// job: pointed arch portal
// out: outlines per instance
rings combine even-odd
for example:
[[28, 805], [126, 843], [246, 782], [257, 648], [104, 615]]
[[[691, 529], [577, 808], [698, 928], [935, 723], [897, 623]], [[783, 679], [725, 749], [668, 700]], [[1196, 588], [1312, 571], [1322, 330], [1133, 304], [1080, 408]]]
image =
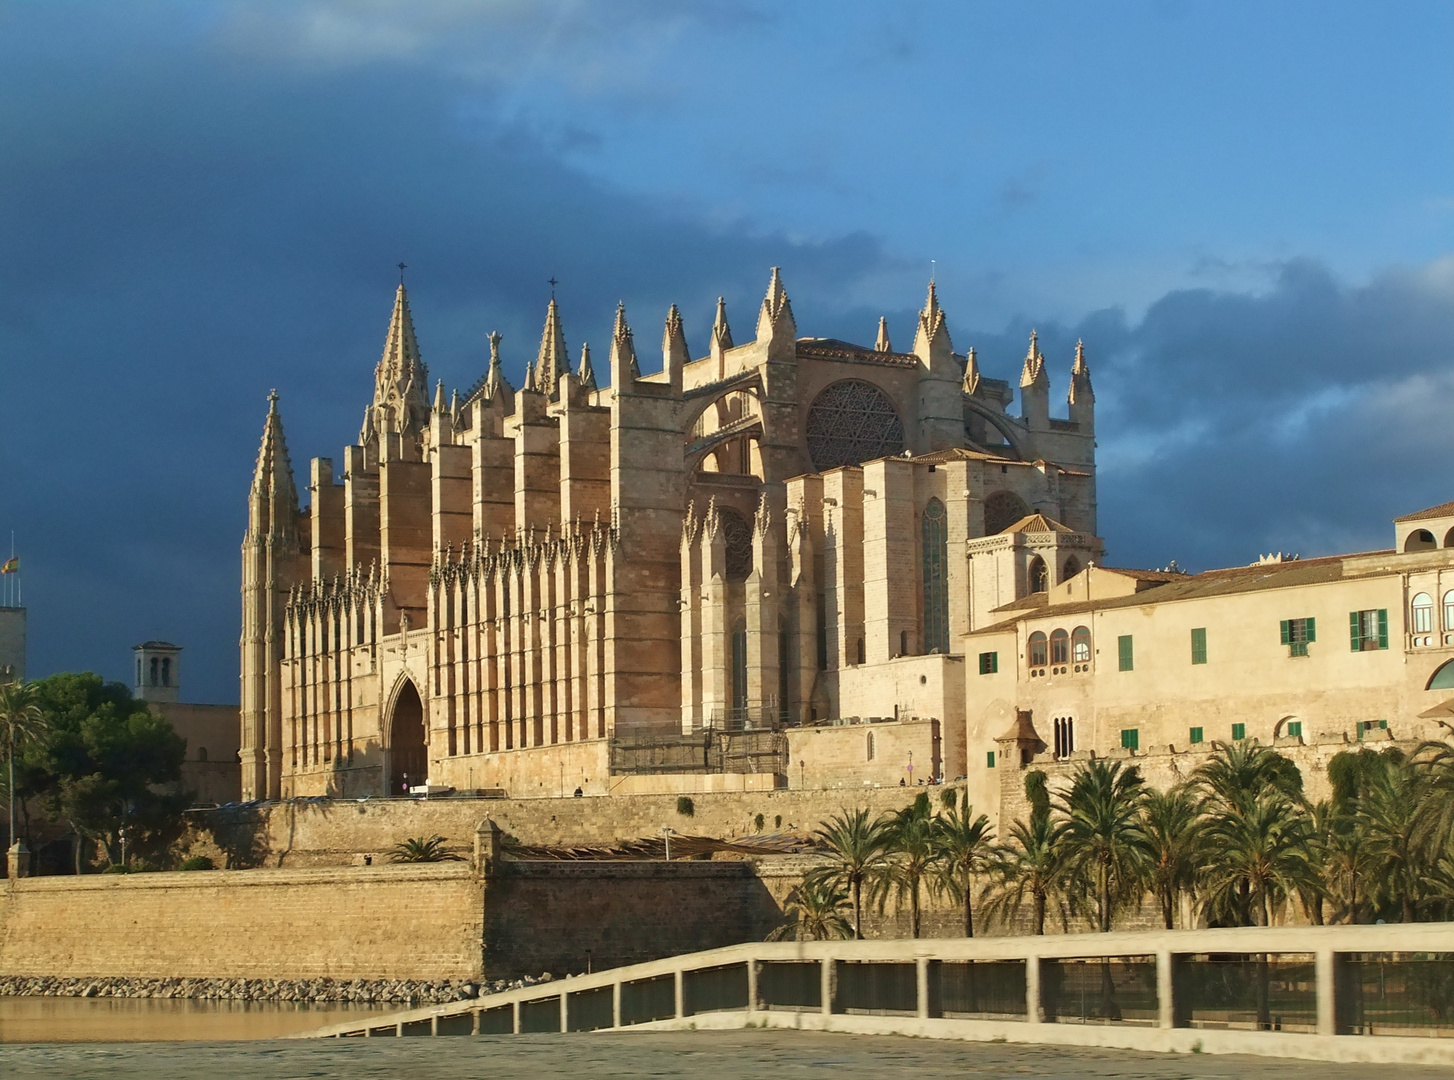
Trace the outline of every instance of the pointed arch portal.
[[396, 797], [407, 795], [407, 787], [426, 783], [428, 768], [422, 701], [413, 682], [406, 680], [396, 695], [389, 725], [389, 785], [385, 795]]

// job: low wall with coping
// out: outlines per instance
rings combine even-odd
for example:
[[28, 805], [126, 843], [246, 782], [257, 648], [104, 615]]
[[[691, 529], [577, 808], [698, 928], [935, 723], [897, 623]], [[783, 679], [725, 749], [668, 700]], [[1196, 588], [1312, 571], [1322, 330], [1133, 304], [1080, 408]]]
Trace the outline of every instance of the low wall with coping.
[[482, 973], [483, 887], [466, 862], [359, 869], [223, 871], [19, 879], [0, 883], [0, 975], [65, 977], [331, 979], [478, 979]]

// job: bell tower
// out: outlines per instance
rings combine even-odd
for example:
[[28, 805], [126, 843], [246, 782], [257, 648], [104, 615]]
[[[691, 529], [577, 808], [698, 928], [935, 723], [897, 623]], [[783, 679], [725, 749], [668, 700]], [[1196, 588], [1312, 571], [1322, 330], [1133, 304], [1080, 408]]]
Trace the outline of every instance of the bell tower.
[[161, 703], [176, 703], [179, 699], [180, 667], [181, 647], [168, 642], [153, 640], [134, 646], [135, 662], [135, 675], [133, 695], [138, 700]]

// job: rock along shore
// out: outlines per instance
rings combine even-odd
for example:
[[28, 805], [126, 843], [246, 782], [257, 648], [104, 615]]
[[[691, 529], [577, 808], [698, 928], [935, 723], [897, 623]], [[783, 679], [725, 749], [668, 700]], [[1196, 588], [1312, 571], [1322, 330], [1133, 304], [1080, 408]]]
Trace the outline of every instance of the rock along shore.
[[536, 978], [478, 983], [461, 980], [335, 980], [326, 978], [301, 980], [273, 979], [143, 978], [105, 977], [89, 978], [0, 976], [0, 996], [107, 998], [150, 998], [219, 1001], [385, 1004], [422, 1005], [456, 1001], [552, 980], [548, 973]]

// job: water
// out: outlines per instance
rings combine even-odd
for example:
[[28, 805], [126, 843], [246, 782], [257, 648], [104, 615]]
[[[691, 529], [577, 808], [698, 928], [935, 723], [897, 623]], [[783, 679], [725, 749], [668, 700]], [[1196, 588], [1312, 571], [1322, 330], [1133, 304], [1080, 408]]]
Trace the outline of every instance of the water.
[[38, 997], [0, 997], [0, 1043], [159, 1042], [218, 1042], [274, 1038], [364, 1016], [401, 1010], [404, 1005], [352, 1005], [345, 1003], [258, 1002], [145, 999]]

